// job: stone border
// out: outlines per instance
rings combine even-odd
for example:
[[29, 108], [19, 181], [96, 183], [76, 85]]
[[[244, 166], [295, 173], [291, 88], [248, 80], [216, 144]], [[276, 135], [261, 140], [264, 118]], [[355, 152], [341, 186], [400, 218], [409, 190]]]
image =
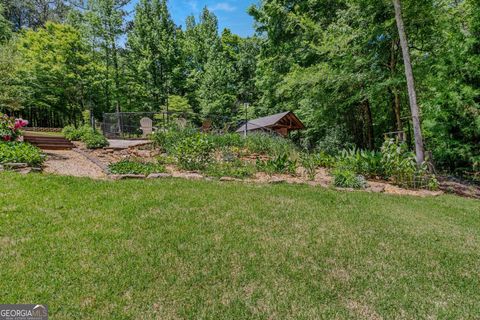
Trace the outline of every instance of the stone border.
[[26, 163], [2, 163], [4, 164], [0, 164], [0, 172], [5, 171], [11, 171], [23, 174], [28, 174], [32, 172], [42, 172], [42, 167], [34, 167], [30, 166]]

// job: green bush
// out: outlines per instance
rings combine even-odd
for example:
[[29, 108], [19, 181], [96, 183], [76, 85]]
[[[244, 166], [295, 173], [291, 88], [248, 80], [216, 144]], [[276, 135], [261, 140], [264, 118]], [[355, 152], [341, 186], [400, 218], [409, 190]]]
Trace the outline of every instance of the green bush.
[[86, 125], [76, 128], [76, 127], [72, 125], [67, 125], [69, 126], [64, 127], [62, 131], [62, 133], [66, 139], [73, 141], [80, 141], [84, 135], [91, 133], [93, 130], [90, 126]]
[[316, 157], [312, 154], [303, 154], [301, 158], [301, 164], [303, 168], [304, 168], [308, 178], [311, 180], [314, 180], [316, 175], [316, 170], [318, 166]]
[[81, 141], [85, 143], [86, 147], [89, 149], [96, 149], [105, 147], [109, 145], [108, 140], [100, 133], [91, 131], [87, 133], [82, 136]]
[[336, 187], [347, 188], [361, 189], [366, 187], [366, 182], [363, 176], [356, 174], [354, 171], [347, 168], [335, 168], [332, 173], [334, 179], [333, 183]]
[[0, 142], [0, 163], [26, 163], [32, 166], [37, 166], [42, 164], [44, 160], [44, 156], [42, 154], [40, 149], [28, 143], [20, 142]]
[[175, 127], [173, 127], [168, 129], [156, 131], [151, 136], [151, 138], [154, 142], [155, 146], [161, 149], [161, 150], [170, 154], [174, 154], [176, 148], [179, 143], [185, 139], [193, 136], [199, 133], [196, 129], [189, 127], [182, 129]]
[[429, 173], [429, 169], [426, 161], [419, 167], [417, 166], [416, 161], [415, 154], [409, 150], [405, 143], [392, 139], [387, 139], [382, 146], [382, 154], [381, 163], [386, 177], [390, 179], [393, 183], [402, 187], [413, 188], [427, 188], [433, 190], [438, 189], [438, 182], [435, 176]]
[[358, 174], [368, 177], [383, 177], [385, 173], [382, 162], [382, 154], [378, 152], [373, 151], [361, 150], [353, 148], [354, 149], [345, 150], [341, 151], [339, 156], [337, 156], [337, 164], [345, 168], [348, 168]]
[[162, 164], [156, 163], [141, 162], [130, 160], [123, 160], [118, 162], [110, 164], [109, 167], [109, 171], [114, 174], [142, 174], [147, 175], [153, 173], [161, 173], [165, 172], [165, 168]]
[[208, 135], [211, 142], [215, 147], [217, 149], [227, 148], [232, 147], [242, 148], [245, 146], [246, 142], [245, 138], [239, 134], [237, 133], [228, 133], [224, 134], [210, 134]]
[[213, 157], [213, 153], [214, 147], [207, 135], [199, 133], [195, 133], [197, 134], [184, 138], [183, 140], [179, 141], [174, 150], [175, 156], [177, 160], [178, 165], [183, 169], [188, 170], [202, 170], [212, 161]]
[[224, 176], [237, 178], [241, 179], [251, 177], [255, 172], [255, 166], [243, 162], [239, 160], [234, 161], [226, 162], [216, 162], [212, 163], [205, 168], [204, 172], [208, 175], [214, 177], [224, 177]]
[[279, 155], [265, 161], [257, 159], [256, 165], [258, 170], [265, 172], [269, 174], [278, 173], [295, 174], [297, 166], [297, 161], [293, 160], [289, 158], [288, 154], [284, 153], [284, 154]]
[[263, 154], [271, 156], [276, 156], [285, 154], [292, 155], [298, 153], [297, 147], [289, 140], [278, 136], [265, 133], [252, 133], [247, 136], [246, 141], [246, 146], [249, 151], [253, 153]]

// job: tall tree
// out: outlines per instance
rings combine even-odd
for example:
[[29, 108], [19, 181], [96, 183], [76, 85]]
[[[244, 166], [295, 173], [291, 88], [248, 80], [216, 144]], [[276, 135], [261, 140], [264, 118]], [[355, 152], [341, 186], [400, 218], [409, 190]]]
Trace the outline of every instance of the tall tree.
[[167, 104], [167, 98], [170, 92], [174, 91], [172, 87], [174, 76], [174, 71], [177, 65], [178, 55], [179, 54], [176, 33], [177, 29], [169, 14], [167, 6], [166, 0], [141, 0], [136, 7], [136, 12], [132, 28], [128, 35], [127, 47], [130, 51], [129, 56], [132, 62], [130, 66], [132, 70], [132, 80], [138, 85], [139, 95], [144, 96], [141, 100], [146, 107], [151, 110], [158, 110]]
[[86, 9], [86, 17], [87, 23], [90, 28], [89, 32], [91, 37], [93, 47], [101, 51], [103, 61], [106, 67], [104, 76], [105, 78], [104, 85], [105, 109], [109, 111], [113, 109], [121, 111], [121, 82], [120, 49], [119, 45], [120, 39], [125, 31], [125, 18], [127, 14], [125, 7], [131, 0], [89, 0]]
[[402, 50], [408, 89], [410, 105], [411, 110], [414, 134], [417, 165], [421, 165], [424, 161], [424, 142], [421, 128], [420, 113], [417, 101], [413, 71], [407, 37], [405, 30], [402, 14], [401, 4], [400, 0], [393, 0], [395, 11], [395, 16]]

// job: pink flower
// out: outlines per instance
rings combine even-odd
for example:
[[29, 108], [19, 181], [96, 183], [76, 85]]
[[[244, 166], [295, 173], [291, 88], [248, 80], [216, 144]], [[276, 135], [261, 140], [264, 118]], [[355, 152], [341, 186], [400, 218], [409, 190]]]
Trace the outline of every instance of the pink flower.
[[21, 119], [16, 119], [15, 121], [14, 130], [15, 130], [19, 129], [28, 125], [28, 121]]
[[6, 141], [11, 141], [11, 136], [7, 135], [5, 136], [3, 136], [3, 140]]

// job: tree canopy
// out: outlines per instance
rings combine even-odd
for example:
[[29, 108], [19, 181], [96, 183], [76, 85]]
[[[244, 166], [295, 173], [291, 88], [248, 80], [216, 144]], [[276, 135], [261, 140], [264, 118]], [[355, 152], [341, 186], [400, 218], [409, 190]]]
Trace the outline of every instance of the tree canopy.
[[[128, 0], [51, 1], [42, 0], [0, 1], [0, 111], [18, 114], [41, 126], [60, 126], [81, 121], [81, 111], [88, 109], [101, 121], [102, 112], [180, 110], [196, 113], [201, 118], [233, 123], [244, 120], [245, 104], [250, 104], [248, 117], [261, 116], [288, 110], [296, 112], [308, 128], [292, 137], [307, 149], [321, 149], [327, 146], [379, 149], [385, 137], [401, 133], [413, 148], [413, 129], [403, 58], [392, 0], [264, 0], [248, 9], [255, 21], [256, 35], [244, 39], [227, 29], [219, 31], [217, 16], [205, 7], [198, 17], [187, 17], [183, 29], [172, 20], [166, 0], [139, 0], [131, 16], [127, 11]], [[403, 18], [408, 41], [427, 155], [431, 154], [438, 168], [449, 170], [477, 170], [480, 166], [480, 0], [402, 0]]]

